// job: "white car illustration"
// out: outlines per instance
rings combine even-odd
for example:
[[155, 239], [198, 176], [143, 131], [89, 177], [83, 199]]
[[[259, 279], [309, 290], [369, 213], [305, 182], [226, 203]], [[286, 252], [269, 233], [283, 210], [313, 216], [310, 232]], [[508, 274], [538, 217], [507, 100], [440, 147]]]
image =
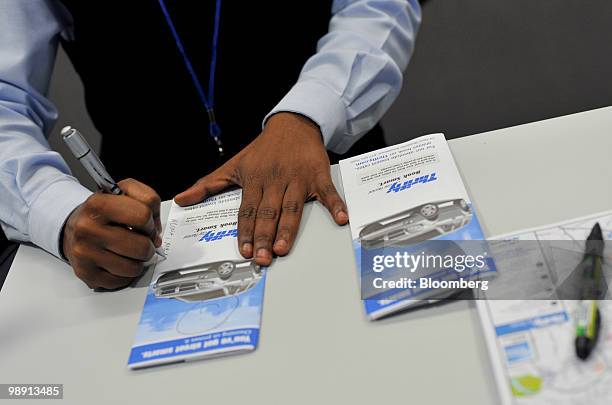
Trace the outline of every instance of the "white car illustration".
[[204, 264], [181, 269], [165, 271], [158, 275], [152, 286], [156, 297], [161, 298], [173, 298], [188, 302], [203, 301], [228, 296], [236, 295], [255, 286], [262, 276], [261, 268], [252, 260], [233, 261], [229, 260]]
[[402, 212], [382, 219], [365, 226], [360, 232], [359, 236], [362, 247], [369, 249], [387, 246], [404, 246], [424, 241], [456, 230], [469, 223], [472, 217], [472, 211], [464, 199], [454, 199], [427, 203], [417, 206]]

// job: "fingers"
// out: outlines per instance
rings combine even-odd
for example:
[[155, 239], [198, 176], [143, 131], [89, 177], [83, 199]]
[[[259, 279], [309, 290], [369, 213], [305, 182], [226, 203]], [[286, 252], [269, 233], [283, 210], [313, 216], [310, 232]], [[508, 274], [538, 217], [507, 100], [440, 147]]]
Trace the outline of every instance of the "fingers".
[[192, 186], [183, 192], [174, 197], [174, 201], [181, 206], [186, 206], [196, 204], [213, 195], [223, 190], [236, 182], [232, 173], [234, 173], [232, 161], [229, 161], [214, 172], [200, 179]]
[[[238, 243], [241, 254], [246, 258], [254, 257], [257, 264], [264, 266], [270, 265], [274, 254], [282, 256], [288, 254], [294, 243], [298, 232], [307, 193], [305, 183], [298, 181], [290, 181], [289, 186], [283, 186], [281, 182], [261, 186], [245, 185], [241, 204], [238, 215]], [[320, 177], [315, 187], [315, 195], [328, 209], [337, 224], [343, 225], [348, 222], [347, 209], [327, 173]]]
[[293, 183], [288, 186], [283, 198], [281, 209], [280, 218], [278, 223], [276, 236], [273, 248], [274, 253], [280, 256], [286, 255], [291, 249], [295, 240], [299, 227], [303, 210], [305, 198], [305, 192], [303, 187], [298, 183]]
[[126, 287], [133, 281], [133, 279], [124, 277], [117, 276], [100, 269], [97, 274], [96, 278], [96, 282], [97, 286], [91, 288], [101, 288], [109, 290], [115, 290]]
[[253, 237], [255, 226], [256, 213], [262, 196], [262, 188], [258, 185], [244, 185], [243, 190], [241, 204], [238, 213], [238, 244], [241, 254], [246, 258], [252, 257], [254, 252], [253, 247]]
[[[144, 261], [135, 260], [124, 257], [107, 250], [95, 249], [89, 248], [84, 254], [81, 261], [88, 261], [92, 263], [97, 267], [104, 269], [107, 272], [113, 275], [125, 278], [134, 278], [140, 276], [144, 270]], [[108, 288], [105, 285], [100, 287]]]
[[[157, 205], [155, 197], [147, 190], [137, 198], [149, 197], [148, 205], [131, 196], [123, 195], [104, 195], [97, 192], [71, 213], [63, 228], [62, 252], [73, 267], [77, 276], [92, 288], [115, 289], [129, 284], [130, 280], [140, 275], [144, 269], [144, 262], [154, 255], [155, 247], [151, 236], [157, 234], [151, 206]], [[132, 229], [127, 230], [126, 225]]]
[[118, 265], [122, 274], [134, 274], [139, 275], [143, 272], [138, 267], [119, 257], [110, 253], [102, 254], [93, 250], [86, 249], [76, 253], [73, 257], [72, 263], [75, 274], [90, 288], [118, 289], [129, 285], [133, 278], [132, 276], [128, 276], [113, 274], [98, 266], [93, 255], [98, 255], [97, 260], [106, 265], [110, 266], [114, 266]]
[[331, 179], [329, 172], [328, 172], [320, 176], [319, 180], [317, 181], [315, 193], [319, 201], [327, 208], [335, 222], [339, 225], [345, 225], [348, 221], [348, 211], [344, 202], [339, 195]]
[[161, 200], [158, 194], [150, 187], [142, 183], [130, 178], [131, 179], [125, 179], [118, 183], [119, 186], [123, 191], [125, 195], [141, 202], [148, 206], [153, 217], [155, 229], [155, 233], [152, 237], [157, 248], [161, 245], [161, 234], [162, 228], [160, 216], [160, 212]]
[[96, 227], [92, 232], [92, 242], [109, 251], [126, 258], [144, 262], [152, 258], [155, 253], [155, 247], [150, 238], [136, 233], [119, 226]]
[[108, 195], [97, 193], [89, 198], [85, 203], [86, 217], [96, 221], [101, 224], [118, 224], [128, 226], [137, 232], [149, 236], [155, 234], [155, 224], [152, 211], [146, 204], [126, 195]]
[[257, 209], [255, 221], [255, 226], [253, 234], [254, 254], [256, 263], [263, 266], [267, 266], [271, 264], [272, 258], [272, 245], [275, 239], [283, 197], [285, 193], [285, 187], [279, 184], [275, 184], [268, 187], [264, 190], [262, 198]]
[[[75, 244], [70, 251], [70, 260], [76, 275], [80, 278], [91, 288], [115, 289], [128, 285], [132, 279], [141, 275], [145, 267], [143, 262], [153, 255], [154, 249], [152, 241], [147, 237], [127, 230], [118, 226], [110, 227], [98, 227], [92, 229], [91, 235]], [[106, 243], [117, 252], [106, 249], [99, 243]]]

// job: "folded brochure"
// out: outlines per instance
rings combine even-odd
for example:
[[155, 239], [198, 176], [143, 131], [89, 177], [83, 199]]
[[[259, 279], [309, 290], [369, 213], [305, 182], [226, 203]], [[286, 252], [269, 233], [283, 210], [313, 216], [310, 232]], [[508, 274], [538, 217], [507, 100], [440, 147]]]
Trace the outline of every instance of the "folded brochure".
[[237, 247], [237, 215], [241, 198], [241, 190], [236, 190], [212, 197], [197, 205], [185, 207], [172, 204], [163, 238], [163, 249], [168, 258], [156, 265], [146, 298], [128, 362], [129, 369], [226, 355], [255, 350], [258, 342], [266, 272], [252, 261], [241, 257]]
[[[443, 246], [440, 242], [434, 247], [452, 251], [448, 256], [452, 258], [473, 250], [483, 252], [486, 248], [482, 230], [443, 134], [433, 134], [340, 161], [340, 169], [346, 201], [349, 211], [352, 242], [361, 285], [361, 291], [367, 317], [373, 320], [406, 308], [425, 304], [440, 298], [443, 292], [440, 288], [429, 288], [414, 284], [417, 280], [407, 277], [420, 274], [398, 268], [385, 268], [382, 264], [394, 263], [396, 258], [406, 253], [415, 258], [424, 255], [425, 245], [431, 241], [448, 241]], [[490, 258], [486, 258], [480, 267], [465, 271], [443, 265], [430, 269], [426, 279], [437, 282], [462, 282], [469, 286], [469, 281], [488, 277], [495, 274], [494, 264]], [[384, 278], [395, 274], [397, 284], [403, 282], [403, 288], [380, 287]], [[458, 289], [450, 288], [445, 293], [455, 293]], [[459, 241], [481, 241], [477, 243], [459, 243]]]

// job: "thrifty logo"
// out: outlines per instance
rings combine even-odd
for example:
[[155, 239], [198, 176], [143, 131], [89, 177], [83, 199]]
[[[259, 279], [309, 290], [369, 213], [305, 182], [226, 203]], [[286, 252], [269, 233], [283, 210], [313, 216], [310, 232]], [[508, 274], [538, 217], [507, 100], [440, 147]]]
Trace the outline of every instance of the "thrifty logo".
[[218, 231], [219, 232], [209, 231], [202, 235], [199, 241], [210, 242], [219, 240], [223, 238], [230, 237], [237, 237], [238, 232], [236, 227], [234, 229]]
[[438, 180], [435, 172], [434, 172], [427, 175], [421, 176], [417, 178], [410, 179], [402, 183], [398, 182], [394, 182], [387, 191], [387, 193], [394, 192], [396, 193], [404, 190], [409, 189], [413, 186], [419, 184], [423, 184], [431, 182]]

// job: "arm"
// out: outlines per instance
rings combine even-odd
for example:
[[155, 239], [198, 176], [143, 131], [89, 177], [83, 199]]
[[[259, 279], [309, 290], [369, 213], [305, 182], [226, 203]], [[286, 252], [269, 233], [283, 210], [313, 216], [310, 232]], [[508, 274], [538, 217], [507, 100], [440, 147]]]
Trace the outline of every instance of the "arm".
[[21, 241], [30, 241], [59, 257], [59, 235], [68, 215], [92, 193], [72, 178], [65, 162], [59, 154], [51, 150], [45, 136], [51, 129], [57, 117], [56, 110], [45, 96], [48, 87], [56, 53], [59, 37], [62, 32], [61, 15], [56, 3], [42, 0], [3, 0], [0, 4], [0, 194], [0, 224], [9, 239]]
[[[70, 174], [67, 165], [58, 153], [51, 151], [45, 136], [58, 116], [54, 108], [45, 97], [56, 53], [59, 38], [63, 29], [60, 21], [67, 18], [56, 0], [0, 0], [0, 224], [10, 240], [30, 241], [59, 257], [63, 253], [72, 266], [76, 275], [92, 288], [102, 287], [112, 289], [127, 285], [144, 271], [144, 263], [153, 255], [155, 246], [161, 246], [159, 212], [160, 201], [155, 191], [133, 180], [124, 180], [120, 184], [125, 194], [121, 196], [92, 193], [77, 182]], [[133, 231], [129, 231], [119, 223], [129, 225]]]
[[348, 222], [347, 210], [331, 179], [329, 161], [325, 147], [340, 153], [344, 152], [379, 120], [401, 90], [402, 74], [412, 52], [417, 26], [420, 20], [420, 9], [416, 0], [339, 0], [334, 3], [330, 32], [319, 41], [317, 53], [306, 62], [297, 84], [265, 119], [263, 131], [252, 143], [214, 172], [202, 178], [190, 188], [174, 198], [179, 205], [194, 204], [232, 185], [243, 187], [243, 196], [238, 215], [238, 243], [240, 251], [245, 258], [253, 257], [259, 265], [270, 265], [273, 254], [286, 255], [295, 243], [305, 200], [316, 199], [323, 203], [338, 226]]
[[282, 111], [299, 113], [309, 118], [319, 126], [327, 148], [338, 153], [344, 153], [364, 134], [376, 124], [391, 105], [401, 90], [402, 74], [408, 63], [414, 48], [414, 44], [421, 16], [419, 3], [415, 0], [335, 0], [333, 6], [333, 13], [328, 34], [319, 41], [316, 54], [307, 61], [296, 84], [267, 117]]

